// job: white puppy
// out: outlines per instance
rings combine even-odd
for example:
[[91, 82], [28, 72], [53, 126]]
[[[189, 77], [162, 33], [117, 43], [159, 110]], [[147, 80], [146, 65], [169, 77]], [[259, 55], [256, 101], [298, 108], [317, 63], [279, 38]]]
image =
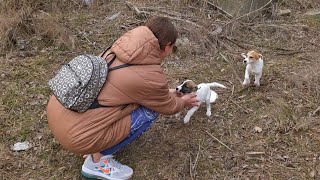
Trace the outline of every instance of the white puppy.
[[205, 102], [206, 104], [207, 110], [206, 114], [208, 117], [211, 116], [211, 105], [210, 103], [214, 102], [217, 98], [218, 97], [216, 93], [209, 88], [214, 87], [226, 88], [225, 86], [219, 83], [214, 82], [212, 83], [202, 83], [198, 85], [197, 85], [191, 80], [186, 80], [180, 85], [176, 87], [176, 91], [182, 94], [195, 92], [195, 94], [196, 94], [200, 104], [199, 106], [195, 106], [190, 109], [184, 119], [184, 123], [188, 123], [190, 119], [194, 112], [198, 110], [201, 103]]
[[243, 63], [246, 64], [245, 75], [243, 83], [243, 86], [249, 85], [250, 83], [250, 74], [252, 74], [256, 77], [255, 78], [254, 84], [258, 87], [260, 86], [260, 80], [262, 75], [263, 63], [262, 55], [255, 51], [249, 51], [246, 56], [243, 52], [241, 55], [244, 58]]

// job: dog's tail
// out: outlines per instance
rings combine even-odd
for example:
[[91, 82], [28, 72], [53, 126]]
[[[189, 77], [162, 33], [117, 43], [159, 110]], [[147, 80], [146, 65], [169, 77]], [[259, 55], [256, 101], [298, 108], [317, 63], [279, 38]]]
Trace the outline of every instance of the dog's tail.
[[227, 88], [227, 87], [219, 83], [215, 82], [211, 83], [209, 83], [207, 84], [211, 87], [214, 87]]

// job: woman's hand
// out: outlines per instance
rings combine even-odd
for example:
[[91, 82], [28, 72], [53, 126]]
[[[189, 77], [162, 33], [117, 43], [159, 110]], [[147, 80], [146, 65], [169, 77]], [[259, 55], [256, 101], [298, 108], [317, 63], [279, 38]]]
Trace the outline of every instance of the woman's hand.
[[189, 93], [191, 94], [186, 94], [182, 96], [182, 98], [185, 102], [185, 106], [187, 107], [198, 106], [201, 104], [199, 104], [199, 100], [196, 98], [196, 94], [194, 93]]

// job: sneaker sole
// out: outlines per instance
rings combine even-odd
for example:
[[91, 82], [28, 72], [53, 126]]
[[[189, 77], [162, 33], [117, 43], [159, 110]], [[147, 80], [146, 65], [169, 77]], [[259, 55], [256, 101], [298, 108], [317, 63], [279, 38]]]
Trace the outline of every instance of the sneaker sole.
[[85, 178], [92, 179], [108, 180], [127, 180], [131, 178], [132, 176], [132, 175], [127, 178], [123, 179], [116, 178], [112, 177], [104, 177], [99, 175], [100, 173], [93, 171], [83, 166], [82, 167], [81, 173]]

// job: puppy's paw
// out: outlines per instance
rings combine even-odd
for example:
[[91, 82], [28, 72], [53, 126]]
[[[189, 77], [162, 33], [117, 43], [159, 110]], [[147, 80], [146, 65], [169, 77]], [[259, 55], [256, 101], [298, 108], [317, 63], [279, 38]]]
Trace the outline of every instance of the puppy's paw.
[[186, 117], [185, 116], [184, 121], [185, 124], [189, 122], [190, 120], [191, 119]]
[[256, 87], [260, 87], [260, 82], [254, 82], [254, 84]]
[[181, 112], [179, 112], [175, 114], [175, 118], [179, 118], [181, 114]]
[[244, 80], [242, 84], [244, 86], [246, 86], [250, 84], [250, 81], [248, 81]]
[[209, 118], [210, 117], [212, 113], [210, 112], [212, 111], [207, 111], [206, 114]]

